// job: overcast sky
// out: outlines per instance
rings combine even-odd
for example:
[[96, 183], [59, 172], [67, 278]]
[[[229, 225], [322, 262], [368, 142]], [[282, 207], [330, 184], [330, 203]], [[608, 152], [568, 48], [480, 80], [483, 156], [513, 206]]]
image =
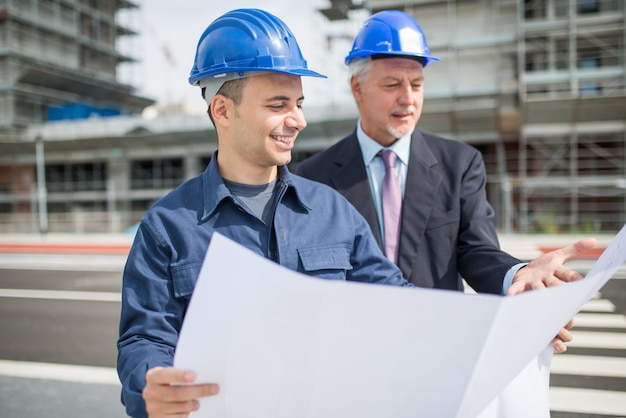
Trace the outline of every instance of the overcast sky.
[[[142, 34], [122, 46], [133, 56], [137, 57], [141, 62], [122, 69], [120, 76], [123, 82], [135, 85], [140, 95], [157, 100], [160, 105], [187, 102], [203, 105], [197, 87], [190, 86], [187, 80], [193, 61], [196, 46], [200, 36], [209, 24], [219, 16], [232, 9], [252, 7], [267, 10], [282, 19], [294, 33], [309, 67], [328, 76], [327, 81], [308, 77], [303, 78], [305, 104], [318, 104], [344, 99], [348, 91], [345, 67], [343, 59], [351, 47], [351, 40], [368, 14], [364, 11], [351, 12], [351, 21], [330, 22], [317, 10], [329, 6], [329, 0], [301, 0], [295, 1], [273, 0], [228, 0], [224, 1], [202, 0], [138, 0], [141, 8], [124, 17]], [[327, 36], [332, 35], [337, 39], [329, 46]]]

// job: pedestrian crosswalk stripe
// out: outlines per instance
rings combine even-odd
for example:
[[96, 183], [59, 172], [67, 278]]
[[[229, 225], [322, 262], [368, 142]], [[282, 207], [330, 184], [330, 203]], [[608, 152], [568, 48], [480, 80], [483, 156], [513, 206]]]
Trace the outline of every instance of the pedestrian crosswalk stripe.
[[593, 313], [580, 313], [575, 316], [574, 321], [575, 327], [587, 327], [610, 328], [626, 328], [626, 316], [617, 314]]
[[615, 305], [608, 300], [604, 299], [591, 299], [584, 305], [581, 311], [592, 312], [615, 312]]
[[602, 332], [586, 331], [572, 330], [573, 340], [567, 344], [569, 347], [588, 348], [619, 349], [626, 350], [626, 334], [622, 333]]
[[579, 375], [590, 376], [622, 377], [626, 379], [626, 358], [614, 357], [605, 357], [566, 354], [556, 355], [552, 359], [551, 372], [553, 374]]
[[115, 368], [48, 363], [22, 361], [0, 360], [0, 376], [7, 376], [25, 378], [53, 380], [84, 383], [95, 384], [104, 384], [119, 385], [120, 383]]
[[552, 411], [594, 414], [600, 414], [618, 416], [626, 416], [626, 393], [624, 392], [589, 389], [550, 387], [550, 409]]
[[[550, 373], [556, 375], [572, 376], [576, 379], [587, 377], [617, 379], [624, 382], [625, 391], [616, 391], [585, 388], [550, 386], [550, 408], [552, 412], [563, 412], [583, 416], [591, 415], [626, 416], [626, 357], [607, 356], [589, 355], [584, 355], [585, 349], [590, 349], [597, 354], [598, 350], [626, 350], [626, 316], [616, 312], [616, 307], [610, 300], [602, 299], [602, 295], [598, 294], [595, 298], [589, 301], [574, 318], [573, 341], [567, 344], [570, 348], [575, 347], [579, 349], [577, 354], [571, 354], [567, 353], [553, 356]], [[581, 330], [575, 327], [586, 328]]]
[[109, 302], [121, 302], [121, 293], [117, 292], [104, 292], [82, 291], [38, 290], [39, 289], [0, 289], [0, 297], [13, 298], [41, 299], [56, 300], [92, 301]]

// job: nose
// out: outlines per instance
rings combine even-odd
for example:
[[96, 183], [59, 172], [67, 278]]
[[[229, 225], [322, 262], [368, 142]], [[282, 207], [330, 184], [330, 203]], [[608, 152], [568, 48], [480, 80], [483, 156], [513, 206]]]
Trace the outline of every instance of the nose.
[[413, 88], [410, 83], [405, 83], [407, 84], [403, 84], [400, 90], [398, 100], [399, 104], [404, 105], [408, 105], [412, 104], [414, 100], [413, 93]]
[[307, 123], [301, 107], [295, 107], [290, 113], [286, 119], [286, 125], [290, 128], [295, 129], [299, 131], [307, 127]]

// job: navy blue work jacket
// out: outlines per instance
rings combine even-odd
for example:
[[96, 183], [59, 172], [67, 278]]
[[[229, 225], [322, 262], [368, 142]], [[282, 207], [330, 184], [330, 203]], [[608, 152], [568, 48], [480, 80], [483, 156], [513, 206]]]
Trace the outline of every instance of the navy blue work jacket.
[[157, 366], [171, 366], [184, 315], [213, 232], [217, 232], [287, 268], [319, 278], [407, 286], [400, 270], [382, 254], [366, 221], [346, 199], [330, 187], [291, 174], [286, 167], [279, 167], [279, 197], [272, 225], [267, 225], [232, 195], [220, 176], [215, 153], [205, 172], [187, 181], [157, 202], [146, 214], [140, 224], [124, 270], [118, 353], [118, 371], [122, 385], [122, 401], [131, 417], [146, 417], [145, 405], [141, 397], [147, 369]]

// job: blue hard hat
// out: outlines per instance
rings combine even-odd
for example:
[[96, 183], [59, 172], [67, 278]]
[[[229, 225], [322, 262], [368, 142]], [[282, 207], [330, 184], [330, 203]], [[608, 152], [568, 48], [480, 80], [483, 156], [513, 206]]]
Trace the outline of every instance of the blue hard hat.
[[306, 61], [303, 57], [294, 35], [284, 22], [275, 16], [265, 11], [257, 9], [238, 9], [226, 13], [211, 23], [206, 29], [198, 42], [194, 63], [189, 79], [190, 84], [198, 85], [200, 80], [210, 77], [218, 76], [230, 73], [240, 73], [242, 77], [247, 72], [276, 72], [302, 76], [327, 77], [308, 69]]
[[369, 17], [364, 23], [354, 40], [352, 49], [345, 59], [346, 64], [357, 58], [362, 58], [381, 55], [398, 56], [410, 58], [421, 58], [425, 68], [429, 61], [440, 61], [440, 58], [431, 55], [424, 33], [413, 17], [401, 11], [395, 10], [385, 10], [377, 13]]

